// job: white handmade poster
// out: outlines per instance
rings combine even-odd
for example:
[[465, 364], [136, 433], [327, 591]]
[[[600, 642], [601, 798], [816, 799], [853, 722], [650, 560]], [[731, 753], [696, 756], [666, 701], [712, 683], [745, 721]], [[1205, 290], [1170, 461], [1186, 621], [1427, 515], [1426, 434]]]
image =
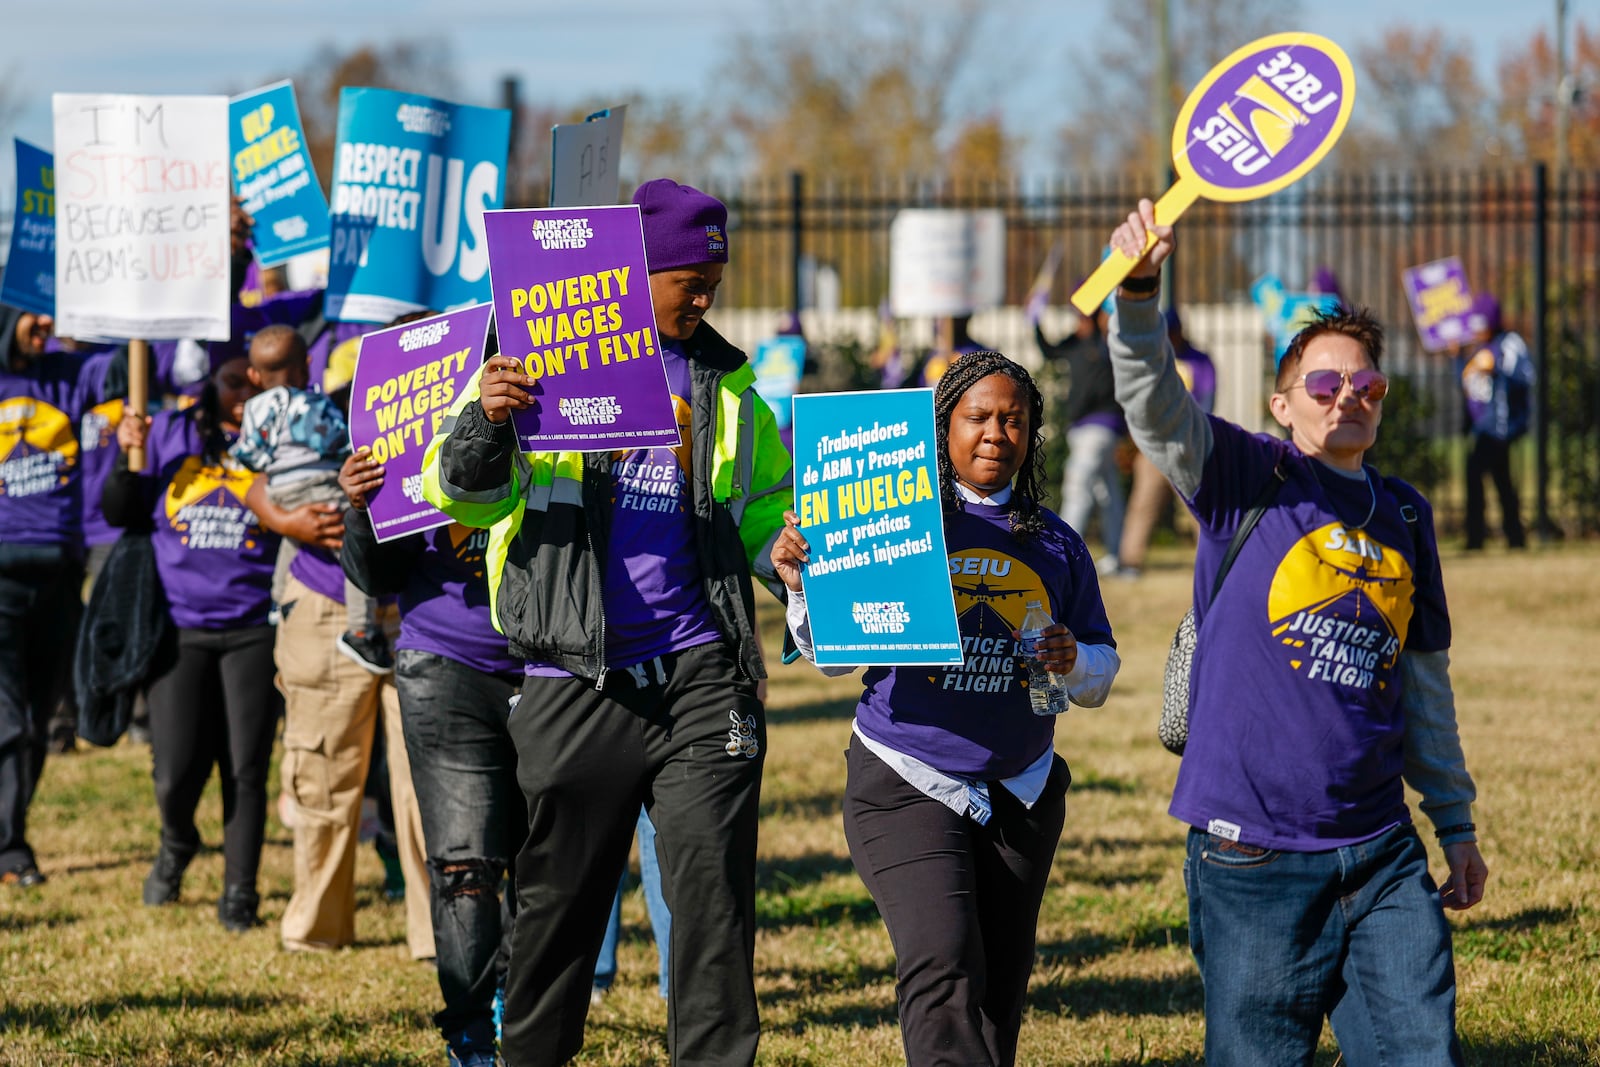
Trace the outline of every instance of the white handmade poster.
[[53, 98], [56, 174], [56, 331], [68, 337], [229, 339], [230, 267], [229, 232], [230, 196], [228, 98], [223, 96], [144, 96], [108, 94], [56, 94]]

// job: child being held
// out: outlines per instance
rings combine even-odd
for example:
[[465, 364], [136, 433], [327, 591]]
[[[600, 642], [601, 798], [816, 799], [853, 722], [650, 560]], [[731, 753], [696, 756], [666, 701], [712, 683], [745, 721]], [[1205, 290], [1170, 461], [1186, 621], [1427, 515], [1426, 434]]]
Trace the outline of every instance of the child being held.
[[[338, 406], [324, 394], [307, 390], [309, 372], [307, 344], [297, 331], [285, 325], [271, 325], [254, 334], [249, 347], [249, 378], [262, 391], [245, 404], [239, 439], [230, 452], [242, 465], [267, 476], [267, 497], [277, 508], [292, 509], [310, 503], [347, 503], [336, 477], [349, 450], [347, 421]], [[390, 673], [394, 663], [377, 617], [377, 602], [346, 579], [345, 586], [346, 630], [336, 641], [339, 651], [373, 674]], [[272, 589], [273, 602], [279, 604], [298, 543], [284, 537], [276, 563]]]

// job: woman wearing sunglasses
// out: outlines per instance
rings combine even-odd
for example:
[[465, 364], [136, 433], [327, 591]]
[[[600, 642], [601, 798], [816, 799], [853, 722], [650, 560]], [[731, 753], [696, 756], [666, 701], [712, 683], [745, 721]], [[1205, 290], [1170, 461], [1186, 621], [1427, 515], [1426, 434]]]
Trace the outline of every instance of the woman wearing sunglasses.
[[[1470, 815], [1475, 790], [1462, 758], [1448, 673], [1449, 625], [1429, 506], [1416, 490], [1363, 464], [1381, 423], [1387, 382], [1380, 370], [1382, 328], [1366, 311], [1321, 316], [1294, 338], [1279, 367], [1270, 409], [1288, 439], [1256, 434], [1199, 410], [1178, 378], [1156, 301], [1160, 265], [1174, 250], [1171, 227], [1157, 227], [1147, 199], [1112, 235], [1112, 246], [1137, 258], [1152, 231], [1156, 240], [1119, 290], [1110, 341], [1117, 391], [1136, 444], [1171, 480], [1202, 526], [1195, 579], [1198, 638], [1190, 684], [1190, 731], [1169, 812], [1190, 826], [1185, 867], [1191, 946], [1204, 982], [1207, 1064], [1311, 1064], [1325, 1016], [1351, 1064], [1459, 1064], [1451, 938], [1442, 908], [1465, 909], [1480, 901], [1487, 875]], [[1404, 798], [1404, 783], [1416, 789], [1450, 869], [1441, 892]], [[1264, 499], [1268, 504], [1214, 600], [1208, 597], [1222, 557], [1246, 513]]]

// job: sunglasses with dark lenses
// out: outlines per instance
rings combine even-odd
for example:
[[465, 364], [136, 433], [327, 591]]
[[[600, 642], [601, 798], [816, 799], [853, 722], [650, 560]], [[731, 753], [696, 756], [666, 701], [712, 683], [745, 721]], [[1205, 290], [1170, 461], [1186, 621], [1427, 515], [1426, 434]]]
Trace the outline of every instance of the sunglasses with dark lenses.
[[1374, 402], [1383, 400], [1388, 390], [1388, 378], [1378, 370], [1364, 369], [1350, 373], [1329, 369], [1321, 369], [1303, 373], [1295, 385], [1303, 384], [1308, 396], [1318, 403], [1329, 404], [1337, 399], [1345, 383], [1349, 383], [1353, 394], [1359, 399]]

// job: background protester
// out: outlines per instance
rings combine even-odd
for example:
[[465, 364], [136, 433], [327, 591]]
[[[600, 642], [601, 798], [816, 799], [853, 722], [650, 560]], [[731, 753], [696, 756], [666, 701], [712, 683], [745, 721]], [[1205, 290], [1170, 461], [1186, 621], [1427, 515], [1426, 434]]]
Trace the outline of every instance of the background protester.
[[[876, 667], [867, 670], [847, 753], [844, 824], [852, 862], [876, 903], [894, 944], [900, 1024], [907, 1064], [1014, 1064], [1034, 951], [1038, 914], [1064, 821], [1070, 771], [1054, 750], [1055, 718], [1034, 713], [1026, 686], [1026, 667], [1014, 644], [1025, 606], [955, 593], [963, 642], [1011, 637], [1002, 671], [1013, 683], [981, 693], [944, 686], [945, 669]], [[964, 355], [940, 381], [934, 396], [945, 540], [951, 559], [984, 559], [983, 574], [1006, 573], [1008, 583], [1042, 591], [1054, 623], [1043, 632], [1041, 660], [1065, 679], [1071, 701], [1088, 707], [1103, 704], [1120, 665], [1091, 555], [1078, 534], [1040, 504], [1043, 400], [1027, 371], [995, 351]], [[788, 623], [803, 654], [811, 657], [812, 645], [801, 574], [810, 554], [793, 511], [771, 557], [789, 592]]]
[[[518, 907], [506, 993], [504, 1047], [508, 1061], [522, 1065], [562, 1063], [580, 1051], [598, 952], [642, 803], [656, 826], [664, 894], [673, 915], [668, 1041], [675, 1062], [752, 1063], [759, 1038], [754, 972], [756, 819], [766, 734], [755, 680], [762, 679], [750, 571], [775, 581], [767, 555], [792, 499], [791, 462], [745, 357], [704, 322], [728, 260], [725, 205], [696, 189], [660, 178], [638, 188], [653, 311], [683, 437], [681, 445], [613, 454], [518, 452], [511, 413], [532, 407], [532, 380], [512, 357], [491, 357], [427, 451], [423, 488], [428, 499], [462, 524], [491, 529], [488, 569], [498, 625], [526, 665], [522, 696], [510, 720], [530, 829], [517, 860]], [[757, 741], [754, 750], [728, 752], [730, 721]], [[662, 467], [677, 474], [668, 480], [644, 476]]]
[[45, 352], [54, 325], [51, 317], [0, 305], [0, 884], [29, 887], [46, 881], [27, 836], [27, 814], [44, 765], [49, 718], [66, 693], [82, 604], [82, 537], [78, 426], [86, 403], [81, 356]]
[[[279, 685], [285, 696], [282, 781], [294, 843], [295, 889], [282, 919], [281, 942], [290, 951], [340, 948], [355, 941], [355, 871], [364, 787], [372, 757], [374, 729], [382, 717], [397, 842], [405, 878], [408, 950], [415, 960], [435, 957], [430, 914], [425, 847], [392, 675], [373, 675], [337, 650], [337, 640], [345, 630], [344, 575], [337, 556], [344, 531], [342, 512], [334, 504], [306, 504], [291, 510], [277, 508], [267, 497], [264, 478], [256, 478], [247, 500], [266, 526], [303, 544], [291, 564], [280, 612], [275, 651]], [[398, 631], [398, 611], [392, 603], [381, 606], [378, 621], [391, 643]]]
[[1125, 510], [1125, 496], [1116, 458], [1117, 446], [1126, 429], [1115, 395], [1105, 337], [1106, 312], [1099, 308], [1091, 315], [1080, 315], [1074, 333], [1058, 344], [1049, 342], [1037, 320], [1034, 324], [1035, 339], [1046, 361], [1063, 365], [1069, 379], [1060, 417], [1065, 424], [1068, 450], [1061, 486], [1061, 516], [1071, 528], [1087, 539], [1092, 516], [1098, 511], [1103, 552], [1098, 565], [1102, 574], [1114, 573], [1118, 567], [1117, 553], [1121, 542]]
[[1487, 537], [1485, 478], [1491, 479], [1497, 494], [1503, 531], [1508, 547], [1515, 549], [1526, 546], [1526, 536], [1520, 513], [1520, 502], [1511, 470], [1510, 447], [1527, 432], [1530, 424], [1535, 367], [1525, 342], [1516, 332], [1503, 329], [1499, 303], [1490, 293], [1476, 294], [1466, 321], [1473, 338], [1458, 364], [1465, 415], [1472, 441], [1466, 464], [1466, 547], [1470, 550], [1482, 549]]
[[160, 849], [143, 887], [143, 903], [156, 907], [178, 901], [185, 871], [201, 845], [194, 814], [214, 765], [220, 777], [223, 814], [224, 889], [216, 910], [224, 927], [241, 932], [258, 924], [257, 877], [265, 829], [268, 769], [281, 700], [271, 685], [274, 632], [268, 621], [271, 576], [278, 538], [264, 530], [244, 500], [254, 477], [229, 456], [247, 400], [255, 393], [245, 359], [221, 362], [195, 405], [155, 416], [126, 412], [116, 435], [121, 450], [146, 449], [145, 473], [134, 473], [121, 464], [105, 483], [102, 506], [108, 523], [151, 531], [157, 573], [164, 588], [173, 626], [156, 658], [147, 688], [156, 801], [161, 818]]
[[[1198, 637], [1190, 682], [1190, 730], [1169, 811], [1190, 826], [1185, 867], [1190, 941], [1204, 984], [1207, 1064], [1310, 1063], [1326, 1016], [1348, 1063], [1460, 1064], [1452, 943], [1443, 908], [1468, 909], [1481, 900], [1487, 876], [1471, 816], [1475, 790], [1462, 755], [1448, 670], [1451, 631], [1430, 507], [1414, 488], [1363, 463], [1383, 418], [1382, 330], [1368, 313], [1342, 310], [1320, 315], [1294, 337], [1278, 369], [1270, 410], [1290, 438], [1259, 435], [1201, 411], [1177, 372], [1154, 299], [1159, 268], [1175, 247], [1171, 227], [1155, 227], [1152, 202], [1143, 199], [1109, 242], [1138, 263], [1119, 297], [1110, 341], [1119, 395], [1138, 445], [1175, 484], [1203, 529], [1194, 573]], [[1404, 785], [1417, 790], [1450, 867], [1445, 886], [1436, 885], [1406, 803]], [[1208, 594], [1234, 531], [1275, 479], [1280, 482], [1214, 601]]]
[[[1142, 453], [1135, 453], [1132, 482], [1118, 555], [1117, 578], [1132, 579], [1139, 577], [1145, 562], [1152, 534], [1173, 494], [1165, 477], [1152, 461]], [[1181, 318], [1176, 308], [1169, 308], [1164, 315], [1168, 339], [1174, 351], [1178, 373], [1201, 409], [1208, 414], [1213, 410], [1216, 387], [1216, 369], [1209, 355], [1195, 347], [1184, 333]]]

